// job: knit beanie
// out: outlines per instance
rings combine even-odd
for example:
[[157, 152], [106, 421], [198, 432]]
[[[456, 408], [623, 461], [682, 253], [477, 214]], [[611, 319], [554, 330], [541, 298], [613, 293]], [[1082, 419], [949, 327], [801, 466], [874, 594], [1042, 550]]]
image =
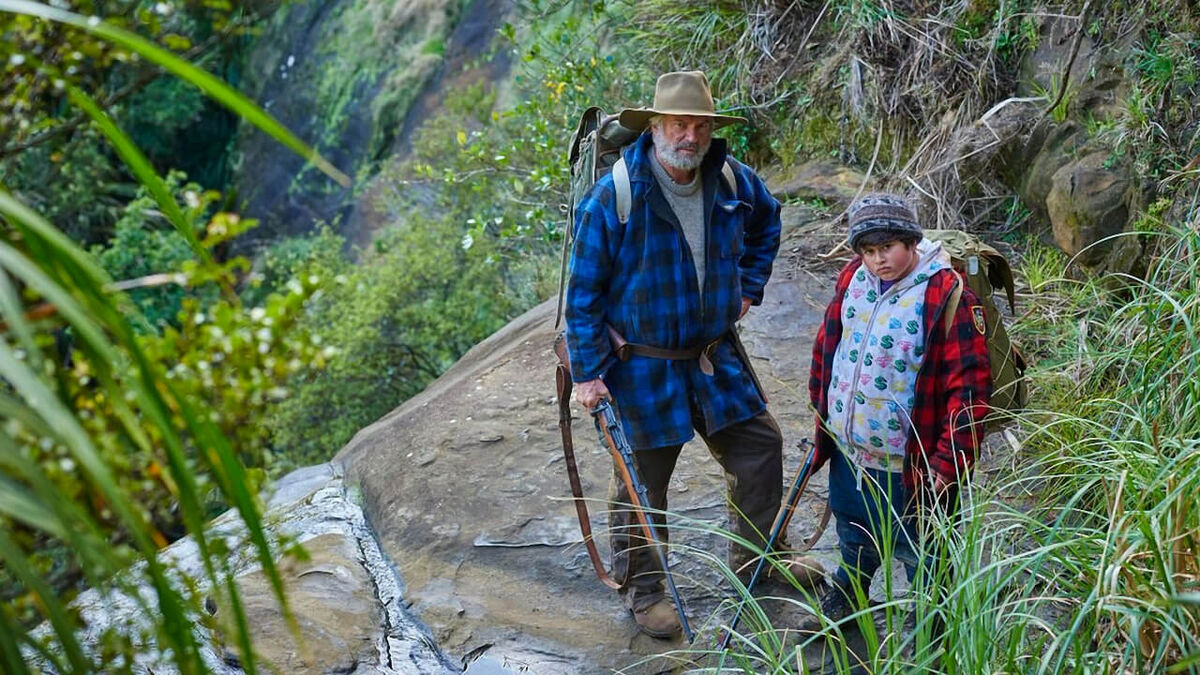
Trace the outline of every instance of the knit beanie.
[[902, 197], [892, 194], [876, 193], [862, 196], [851, 205], [848, 211], [849, 227], [848, 238], [851, 249], [857, 251], [858, 240], [867, 233], [881, 231], [915, 235], [918, 240], [923, 236], [922, 228], [918, 223], [914, 211]]

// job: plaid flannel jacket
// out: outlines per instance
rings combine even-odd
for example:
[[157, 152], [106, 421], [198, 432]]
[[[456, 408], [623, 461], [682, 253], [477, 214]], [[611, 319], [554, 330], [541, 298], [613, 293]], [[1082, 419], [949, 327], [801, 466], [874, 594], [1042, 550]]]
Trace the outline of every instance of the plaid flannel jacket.
[[[912, 413], [913, 430], [906, 447], [904, 485], [911, 489], [917, 487], [928, 468], [954, 483], [965, 477], [973, 466], [983, 434], [982, 422], [990, 395], [991, 375], [985, 337], [976, 327], [972, 308], [979, 305], [978, 298], [966, 287], [947, 334], [942, 315], [957, 279], [948, 269], [931, 277], [925, 294], [924, 312], [927, 351], [915, 385], [916, 399]], [[837, 449], [835, 439], [821, 427], [828, 416], [828, 393], [833, 360], [842, 331], [842, 301], [853, 274], [863, 263], [857, 255], [838, 275], [833, 299], [826, 310], [823, 323], [813, 347], [809, 386], [810, 399], [817, 413], [817, 448], [816, 467], [820, 467]]]
[[573, 380], [581, 383], [601, 376], [616, 402], [633, 448], [641, 450], [681, 444], [692, 438], [691, 403], [701, 411], [707, 434], [750, 418], [765, 409], [765, 402], [731, 345], [723, 340], [713, 357], [714, 375], [703, 375], [696, 361], [672, 361], [636, 356], [623, 363], [615, 359], [604, 324], [609, 323], [629, 342], [670, 349], [682, 349], [705, 344], [729, 332], [738, 318], [743, 296], [760, 305], [780, 240], [780, 206], [757, 175], [741, 163], [731, 160], [739, 189], [735, 200], [719, 175], [727, 157], [725, 140], [715, 138], [700, 168], [707, 234], [705, 287], [700, 290], [692, 254], [681, 227], [651, 171], [652, 135], [645, 133], [624, 151], [631, 181], [632, 203], [627, 224], [618, 222], [612, 176], [602, 177], [577, 208], [565, 312]]

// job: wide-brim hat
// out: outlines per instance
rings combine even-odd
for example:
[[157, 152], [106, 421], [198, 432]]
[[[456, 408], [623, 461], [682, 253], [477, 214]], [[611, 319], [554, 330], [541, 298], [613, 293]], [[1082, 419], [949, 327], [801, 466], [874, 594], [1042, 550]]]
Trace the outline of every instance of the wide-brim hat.
[[646, 128], [651, 117], [658, 115], [682, 115], [707, 117], [712, 119], [714, 128], [736, 123], [745, 123], [746, 119], [739, 116], [717, 114], [707, 79], [702, 71], [681, 71], [663, 74], [657, 80], [653, 104], [650, 108], [623, 109], [619, 115], [619, 124], [629, 129], [640, 131]]

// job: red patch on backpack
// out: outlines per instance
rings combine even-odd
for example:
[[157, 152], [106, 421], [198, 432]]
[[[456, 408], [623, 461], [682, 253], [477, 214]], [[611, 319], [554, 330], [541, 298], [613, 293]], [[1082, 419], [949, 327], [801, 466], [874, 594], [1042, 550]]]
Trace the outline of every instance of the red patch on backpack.
[[971, 308], [972, 316], [975, 329], [982, 335], [986, 335], [986, 323], [983, 305], [973, 305]]

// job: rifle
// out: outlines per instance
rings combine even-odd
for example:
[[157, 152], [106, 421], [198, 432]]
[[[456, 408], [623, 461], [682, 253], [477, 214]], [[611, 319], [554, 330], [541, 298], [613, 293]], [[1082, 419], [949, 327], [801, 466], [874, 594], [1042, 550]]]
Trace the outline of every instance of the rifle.
[[627, 489], [633, 510], [647, 540], [654, 548], [658, 555], [668, 587], [679, 615], [682, 630], [689, 643], [694, 642], [694, 635], [691, 629], [681, 600], [668, 565], [666, 553], [656, 532], [656, 528], [646, 517], [644, 509], [649, 500], [648, 491], [644, 484], [638, 478], [632, 449], [625, 435], [615, 410], [609, 400], [603, 400], [590, 411], [594, 418], [603, 443], [612, 453]]
[[[800, 467], [794, 480], [787, 499], [778, 512], [762, 554], [746, 587], [746, 593], [737, 608], [728, 628], [724, 630], [719, 646], [721, 652], [726, 651], [746, 602], [758, 580], [761, 573], [767, 563], [767, 559], [781, 533], [785, 531], [788, 524], [811, 475], [817, 447], [806, 437], [800, 444], [801, 449], [806, 446], [810, 448], [805, 460]], [[802, 550], [806, 550], [812, 546], [821, 535], [828, 520], [829, 514], [828, 508], [817, 530], [806, 542]]]

